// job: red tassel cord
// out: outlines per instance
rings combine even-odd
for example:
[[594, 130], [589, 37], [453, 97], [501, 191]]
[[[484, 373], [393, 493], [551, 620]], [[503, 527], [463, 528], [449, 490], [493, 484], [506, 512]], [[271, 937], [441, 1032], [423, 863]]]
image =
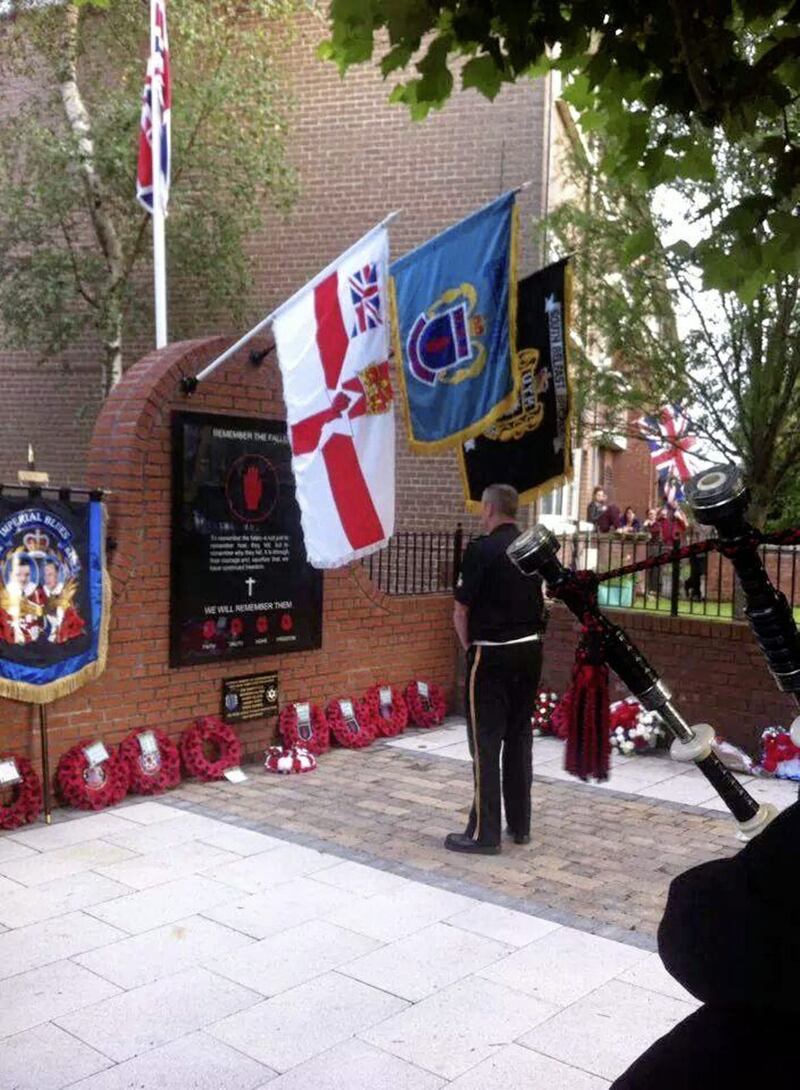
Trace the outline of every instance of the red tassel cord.
[[[585, 630], [582, 644], [577, 654], [570, 693], [565, 762], [566, 770], [584, 780], [591, 778], [601, 781], [608, 779], [610, 759], [609, 687], [608, 667], [602, 658], [602, 643], [599, 634], [591, 630]], [[599, 655], [593, 645], [598, 644], [600, 648]]]
[[591, 778], [600, 781], [608, 780], [610, 761], [609, 670], [605, 656], [602, 627], [594, 616], [591, 608], [596, 600], [597, 577], [592, 572], [578, 572], [573, 587], [565, 588], [559, 596], [575, 595], [583, 607], [582, 636], [577, 650], [571, 685], [563, 701], [566, 714], [567, 735], [565, 761], [565, 769], [585, 781]]

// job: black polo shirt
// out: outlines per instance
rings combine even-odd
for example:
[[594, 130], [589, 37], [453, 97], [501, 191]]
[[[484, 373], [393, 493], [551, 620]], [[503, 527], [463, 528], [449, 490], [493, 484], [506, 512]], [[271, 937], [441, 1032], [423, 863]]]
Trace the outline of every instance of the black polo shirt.
[[476, 539], [470, 543], [464, 553], [461, 572], [455, 592], [456, 600], [469, 608], [468, 638], [470, 642], [481, 641], [505, 643], [541, 632], [544, 626], [544, 610], [541, 578], [524, 576], [506, 555], [507, 548], [520, 534], [519, 528], [513, 523], [504, 523], [494, 529], [490, 534]]

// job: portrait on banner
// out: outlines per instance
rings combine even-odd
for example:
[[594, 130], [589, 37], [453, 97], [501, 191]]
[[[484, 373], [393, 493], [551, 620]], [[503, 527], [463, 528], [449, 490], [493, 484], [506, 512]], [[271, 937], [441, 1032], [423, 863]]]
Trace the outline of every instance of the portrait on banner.
[[0, 695], [43, 702], [74, 689], [102, 669], [107, 625], [108, 597], [104, 567], [104, 538], [102, 505], [98, 500], [80, 501], [1, 497], [0, 502]]

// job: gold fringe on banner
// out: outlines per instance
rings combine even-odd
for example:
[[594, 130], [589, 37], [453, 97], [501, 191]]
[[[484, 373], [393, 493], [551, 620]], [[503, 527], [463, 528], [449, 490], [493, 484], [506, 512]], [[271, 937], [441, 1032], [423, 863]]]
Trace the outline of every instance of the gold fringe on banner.
[[112, 585], [106, 567], [105, 542], [106, 511], [103, 507], [103, 538], [101, 548], [102, 578], [102, 606], [97, 658], [78, 671], [66, 677], [41, 685], [37, 685], [0, 678], [0, 698], [8, 699], [36, 705], [48, 704], [74, 692], [101, 675], [106, 667], [111, 617]]
[[[564, 285], [564, 358], [567, 381], [567, 409], [564, 425], [565, 431], [564, 472], [548, 479], [540, 484], [519, 494], [519, 505], [527, 505], [557, 489], [573, 481], [574, 475], [572, 440], [572, 428], [574, 397], [571, 375], [569, 343], [571, 331], [573, 300], [573, 276], [571, 258], [565, 262]], [[469, 514], [480, 515], [482, 508], [481, 499], [473, 500], [471, 496], [463, 444], [458, 447], [458, 459], [466, 510]]]
[[435, 454], [458, 446], [469, 438], [477, 437], [514, 407], [519, 395], [521, 383], [521, 375], [516, 345], [517, 339], [517, 277], [519, 250], [520, 222], [519, 208], [515, 200], [511, 210], [511, 226], [508, 265], [508, 314], [509, 363], [512, 379], [512, 387], [509, 393], [478, 421], [459, 431], [437, 440], [427, 441], [416, 438], [413, 431], [405, 371], [405, 361], [400, 334], [400, 327], [394, 276], [389, 278], [389, 292], [392, 327], [392, 344], [402, 391], [404, 415], [409, 446], [415, 454]]

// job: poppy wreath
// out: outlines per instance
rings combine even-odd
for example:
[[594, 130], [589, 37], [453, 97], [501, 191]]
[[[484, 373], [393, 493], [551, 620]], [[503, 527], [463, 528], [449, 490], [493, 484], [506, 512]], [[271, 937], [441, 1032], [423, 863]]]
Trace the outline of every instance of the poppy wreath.
[[633, 696], [611, 704], [609, 710], [609, 724], [611, 748], [619, 754], [626, 756], [656, 747], [660, 739], [664, 737], [664, 731], [658, 712], [647, 712]]
[[0, 754], [0, 761], [13, 759], [22, 782], [10, 787], [11, 796], [10, 801], [4, 804], [0, 800], [0, 829], [11, 830], [35, 821], [41, 812], [43, 802], [42, 785], [39, 777], [29, 760], [23, 757], [14, 757], [9, 754]]
[[377, 727], [373, 720], [370, 710], [364, 701], [353, 702], [354, 721], [346, 721], [341, 705], [343, 701], [332, 699], [327, 704], [325, 710], [325, 716], [330, 731], [338, 744], [346, 748], [363, 748], [371, 744], [376, 737]]
[[285, 706], [279, 714], [279, 731], [286, 747], [300, 747], [318, 756], [328, 751], [330, 747], [330, 732], [324, 711], [317, 705], [310, 705], [310, 719], [308, 723], [301, 726], [295, 702]]
[[[177, 746], [164, 732], [156, 728], [141, 728], [131, 732], [120, 744], [119, 750], [129, 769], [131, 793], [141, 795], [153, 795], [162, 793], [168, 789], [177, 786], [180, 781], [180, 758]], [[139, 735], [152, 733], [158, 746], [158, 754], [146, 755], [142, 752], [139, 742]]]
[[[376, 733], [388, 737], [395, 736], [403, 732], [407, 725], [409, 716], [408, 707], [401, 690], [394, 686], [386, 686], [374, 685], [368, 689], [364, 695], [363, 702], [366, 706], [376, 729]], [[381, 688], [391, 688], [391, 703], [387, 705], [381, 702]]]
[[439, 725], [444, 721], [446, 709], [444, 695], [441, 688], [434, 683], [428, 683], [428, 701], [424, 701], [419, 689], [419, 681], [411, 681], [405, 689], [405, 697], [411, 723], [417, 727], [428, 729]]
[[539, 736], [553, 733], [552, 716], [558, 705], [558, 693], [546, 690], [540, 690], [537, 694], [532, 719], [532, 726], [534, 734]]
[[316, 757], [307, 749], [297, 746], [288, 747], [272, 746], [265, 753], [265, 771], [273, 773], [286, 774], [297, 774], [312, 771], [317, 767]]
[[[179, 741], [180, 756], [185, 770], [189, 776], [205, 781], [221, 779], [226, 770], [238, 766], [241, 761], [241, 744], [233, 729], [216, 716], [199, 717], [193, 726], [186, 729], [181, 735]], [[211, 750], [213, 757], [208, 755]]]
[[56, 774], [56, 787], [63, 801], [74, 808], [86, 810], [100, 810], [119, 803], [128, 793], [130, 778], [128, 765], [116, 749], [109, 751], [108, 758], [100, 764], [91, 766], [83, 749], [93, 743], [93, 738], [81, 741], [62, 755], [58, 763]]

